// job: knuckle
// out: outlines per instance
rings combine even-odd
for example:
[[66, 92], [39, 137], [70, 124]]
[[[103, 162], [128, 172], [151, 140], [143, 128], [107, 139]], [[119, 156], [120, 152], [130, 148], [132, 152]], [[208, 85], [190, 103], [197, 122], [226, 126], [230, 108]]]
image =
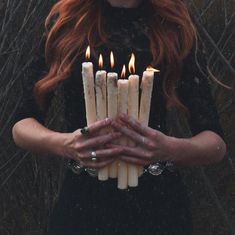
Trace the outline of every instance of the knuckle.
[[151, 141], [149, 141], [146, 143], [148, 148], [150, 149], [154, 149], [155, 147], [155, 143]]
[[82, 145], [79, 143], [75, 143], [74, 148], [78, 151], [82, 150]]
[[151, 135], [152, 138], [157, 138], [158, 137], [158, 133], [154, 131]]
[[103, 145], [107, 140], [107, 138], [102, 138], [98, 139], [96, 143], [98, 144], [96, 145]]
[[154, 148], [154, 146], [152, 142], [151, 141], [147, 141], [146, 144], [147, 148], [150, 149]]
[[83, 159], [87, 157], [86, 156], [84, 153], [79, 153], [79, 158]]
[[153, 155], [152, 152], [146, 152], [145, 155], [148, 160], [152, 159]]
[[151, 155], [148, 153], [145, 155], [148, 160], [152, 159], [151, 158]]
[[80, 137], [80, 135], [79, 134], [75, 134], [74, 139], [73, 137], [73, 141], [77, 141]]
[[155, 157], [155, 153], [154, 152], [150, 152], [150, 159], [153, 159]]

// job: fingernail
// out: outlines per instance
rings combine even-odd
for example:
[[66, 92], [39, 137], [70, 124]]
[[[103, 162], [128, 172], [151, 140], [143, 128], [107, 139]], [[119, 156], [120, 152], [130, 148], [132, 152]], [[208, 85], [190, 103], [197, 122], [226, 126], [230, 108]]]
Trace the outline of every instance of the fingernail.
[[105, 122], [108, 124], [111, 123], [112, 119], [113, 118], [105, 118]]

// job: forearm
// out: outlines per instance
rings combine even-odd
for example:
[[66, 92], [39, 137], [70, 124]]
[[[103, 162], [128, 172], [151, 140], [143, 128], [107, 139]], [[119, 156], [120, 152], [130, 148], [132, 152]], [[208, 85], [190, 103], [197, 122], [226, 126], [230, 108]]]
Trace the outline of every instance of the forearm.
[[51, 154], [61, 156], [63, 155], [61, 147], [63, 146], [63, 142], [65, 137], [65, 134], [57, 132], [50, 130], [42, 125], [36, 120], [33, 118], [28, 118], [20, 121], [16, 123], [12, 129], [12, 133], [14, 141], [16, 145], [24, 149], [35, 153], [42, 154]]
[[193, 137], [189, 138], [180, 138], [170, 137], [169, 152], [173, 162], [177, 165], [186, 166], [195, 166], [206, 165], [218, 162], [222, 160], [226, 152], [226, 145], [220, 136], [211, 131], [204, 131]]

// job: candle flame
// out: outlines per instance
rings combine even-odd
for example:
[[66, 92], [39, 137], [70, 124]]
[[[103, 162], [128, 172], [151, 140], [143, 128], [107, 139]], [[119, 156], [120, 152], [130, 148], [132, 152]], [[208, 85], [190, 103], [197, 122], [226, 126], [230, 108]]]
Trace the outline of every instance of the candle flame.
[[104, 65], [103, 58], [102, 54], [100, 54], [99, 57], [99, 63], [98, 63], [100, 68], [103, 68], [103, 63]]
[[151, 66], [148, 66], [146, 69], [146, 71], [159, 72], [161, 71], [157, 69], [156, 69]]
[[112, 51], [111, 50], [110, 57], [110, 62], [111, 68], [114, 68], [115, 61], [114, 60], [114, 55]]
[[91, 54], [91, 50], [89, 45], [86, 50], [86, 51], [85, 55], [86, 59], [90, 59]]
[[135, 56], [133, 52], [131, 55], [131, 58], [129, 62], [128, 69], [129, 67], [129, 72], [131, 73], [135, 73]]
[[124, 64], [122, 70], [121, 74], [121, 78], [125, 78], [126, 74], [126, 66]]

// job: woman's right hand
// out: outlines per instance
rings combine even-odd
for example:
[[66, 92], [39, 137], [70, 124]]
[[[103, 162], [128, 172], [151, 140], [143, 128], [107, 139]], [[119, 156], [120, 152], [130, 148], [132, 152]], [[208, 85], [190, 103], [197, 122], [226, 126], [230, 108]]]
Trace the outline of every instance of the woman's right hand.
[[[90, 125], [88, 129], [90, 134], [86, 135], [81, 134], [80, 129], [77, 130], [72, 133], [66, 134], [66, 139], [64, 142], [64, 150], [63, 152], [65, 157], [78, 161], [80, 166], [87, 168], [92, 168], [99, 169], [104, 167], [110, 164], [115, 161], [122, 151], [121, 147], [110, 147], [108, 148], [104, 145], [111, 143], [115, 140], [121, 136], [121, 133], [113, 131], [110, 125], [113, 120], [107, 118], [96, 122]], [[95, 151], [97, 160], [92, 162], [91, 155], [91, 151]], [[105, 130], [111, 130], [105, 134]]]

